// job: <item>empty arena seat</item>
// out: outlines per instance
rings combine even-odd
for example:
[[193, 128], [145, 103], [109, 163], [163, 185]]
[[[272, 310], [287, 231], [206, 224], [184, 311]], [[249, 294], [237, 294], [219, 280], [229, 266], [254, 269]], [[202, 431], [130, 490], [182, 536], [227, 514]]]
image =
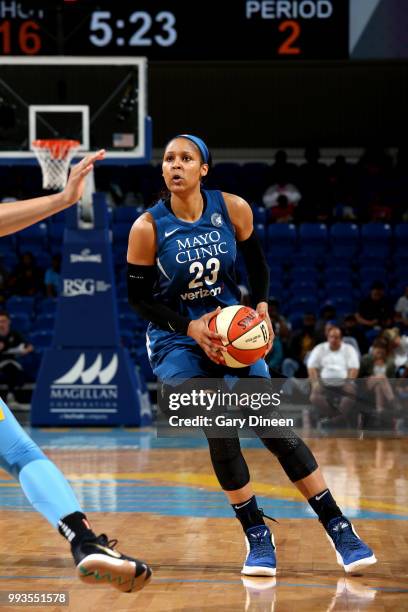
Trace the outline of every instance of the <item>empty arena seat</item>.
[[21, 314], [26, 314], [30, 317], [32, 315], [35, 301], [33, 297], [17, 296], [13, 296], [8, 299], [6, 307], [7, 310], [10, 315]]
[[318, 309], [318, 303], [317, 296], [311, 296], [301, 297], [295, 296], [289, 303], [288, 308], [288, 312], [292, 313], [295, 312], [301, 312], [306, 313], [304, 312], [316, 313]]
[[37, 315], [32, 325], [32, 331], [53, 331], [55, 324], [55, 316], [51, 313], [44, 313]]
[[257, 223], [253, 225], [256, 233], [260, 239], [263, 245], [265, 242], [266, 236], [265, 225], [262, 223]]
[[342, 315], [356, 312], [356, 306], [355, 301], [348, 296], [332, 296], [326, 301], [333, 305], [336, 310], [338, 315]]
[[386, 269], [379, 266], [373, 267], [361, 267], [359, 272], [360, 278], [360, 282], [369, 283], [376, 281], [380, 281], [385, 282], [388, 277], [388, 273]]
[[408, 249], [408, 223], [400, 223], [395, 225], [394, 234], [394, 243], [396, 248], [403, 247]]
[[266, 223], [266, 219], [267, 217], [265, 208], [260, 206], [254, 206], [252, 210], [253, 214], [253, 218], [254, 224], [259, 223], [265, 224]]
[[57, 299], [55, 298], [45, 298], [38, 303], [37, 307], [38, 313], [51, 315], [50, 314], [54, 315], [56, 311], [57, 303]]
[[296, 233], [296, 226], [292, 223], [272, 223], [268, 228], [268, 240], [272, 248], [279, 248], [288, 249], [291, 251], [295, 249], [296, 243], [297, 234]]
[[309, 253], [317, 253], [321, 254], [324, 253], [327, 247], [327, 240], [328, 234], [326, 225], [323, 223], [302, 223], [299, 228], [299, 244], [300, 250]]
[[270, 169], [268, 164], [264, 162], [247, 162], [242, 165], [240, 172], [241, 191], [244, 198], [251, 202], [258, 202], [262, 200], [262, 197], [265, 191], [268, 186]]
[[290, 275], [290, 280], [291, 284], [298, 282], [306, 281], [318, 283], [317, 282], [319, 274], [317, 269], [313, 266], [301, 266], [297, 267], [292, 268]]
[[269, 296], [272, 297], [281, 298], [282, 294], [284, 290], [283, 286], [281, 282], [271, 281], [269, 287]]
[[[0, 254], [0, 260], [3, 266], [9, 271], [13, 270], [17, 265], [18, 263], [18, 259], [17, 255], [15, 251], [16, 246], [10, 247], [12, 250], [9, 252], [2, 254]], [[4, 239], [2, 238], [0, 242]]]
[[25, 334], [30, 330], [31, 326], [31, 320], [30, 316], [26, 313], [17, 313], [15, 314], [10, 314], [11, 328], [14, 330], [23, 334]]
[[40, 331], [35, 331], [31, 332], [29, 336], [29, 340], [34, 347], [37, 351], [41, 351], [51, 346], [53, 335], [52, 331], [42, 330], [38, 330]]
[[207, 182], [208, 188], [222, 189], [223, 191], [231, 193], [241, 193], [241, 186], [240, 179], [241, 167], [239, 163], [233, 162], [222, 162], [215, 164], [208, 176]]
[[358, 225], [354, 223], [345, 223], [337, 222], [332, 225], [329, 232], [330, 235], [331, 251], [335, 256], [344, 256], [346, 257], [354, 255], [357, 251], [359, 247], [360, 233]]
[[292, 312], [288, 315], [287, 320], [290, 324], [293, 331], [295, 331], [301, 328], [303, 324], [304, 311], [298, 311], [296, 312]]
[[366, 251], [368, 253], [371, 251], [379, 253], [380, 251], [387, 252], [391, 246], [392, 232], [391, 225], [387, 223], [367, 223], [362, 226], [361, 233], [361, 237], [362, 251]]

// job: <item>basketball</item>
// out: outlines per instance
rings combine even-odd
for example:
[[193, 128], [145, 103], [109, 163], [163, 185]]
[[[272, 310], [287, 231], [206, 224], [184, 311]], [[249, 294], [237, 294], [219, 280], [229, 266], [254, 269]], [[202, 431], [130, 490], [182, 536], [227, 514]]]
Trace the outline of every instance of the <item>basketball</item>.
[[267, 324], [259, 315], [256, 311], [249, 307], [238, 305], [224, 307], [216, 316], [212, 318], [209, 324], [210, 330], [226, 337], [228, 342], [225, 345], [228, 353], [224, 353], [224, 357], [227, 367], [240, 368], [251, 365], [264, 356], [266, 351], [269, 340], [269, 332]]

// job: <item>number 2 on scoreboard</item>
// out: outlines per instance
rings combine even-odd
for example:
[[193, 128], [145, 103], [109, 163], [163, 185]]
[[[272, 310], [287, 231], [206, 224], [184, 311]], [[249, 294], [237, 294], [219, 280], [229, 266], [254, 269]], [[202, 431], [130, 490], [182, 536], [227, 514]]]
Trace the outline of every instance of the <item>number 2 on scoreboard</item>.
[[300, 26], [298, 22], [293, 20], [284, 20], [279, 26], [279, 32], [284, 32], [287, 30], [291, 30], [287, 38], [280, 46], [278, 50], [278, 55], [296, 55], [301, 53], [301, 49], [296, 46], [292, 46], [299, 37], [301, 32]]

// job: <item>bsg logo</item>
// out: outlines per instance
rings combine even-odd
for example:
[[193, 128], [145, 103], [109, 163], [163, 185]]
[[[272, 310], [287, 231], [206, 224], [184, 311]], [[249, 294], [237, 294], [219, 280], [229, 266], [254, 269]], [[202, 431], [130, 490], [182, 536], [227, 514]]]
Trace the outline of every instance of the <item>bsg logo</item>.
[[64, 279], [63, 286], [63, 296], [66, 297], [87, 296], [91, 296], [95, 294], [95, 279]]

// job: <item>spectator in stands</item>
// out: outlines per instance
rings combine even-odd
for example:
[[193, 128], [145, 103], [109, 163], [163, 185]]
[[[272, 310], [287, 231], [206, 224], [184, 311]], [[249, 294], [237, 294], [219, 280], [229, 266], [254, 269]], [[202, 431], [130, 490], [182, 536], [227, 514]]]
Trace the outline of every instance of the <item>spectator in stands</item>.
[[359, 374], [359, 377], [365, 378], [365, 387], [368, 392], [368, 397], [373, 399], [374, 405], [374, 417], [378, 417], [373, 421], [377, 424], [382, 424], [382, 418], [388, 410], [388, 413], [395, 409], [396, 397], [389, 381], [389, 379], [396, 377], [396, 369], [394, 359], [388, 355], [389, 348], [389, 344], [386, 338], [376, 338], [373, 343], [371, 352], [362, 357]]
[[404, 293], [398, 300], [395, 306], [395, 314], [394, 316], [396, 323], [408, 329], [408, 283], [405, 287]]
[[295, 213], [295, 204], [289, 203], [288, 199], [286, 195], [279, 195], [276, 202], [275, 206], [271, 208], [270, 215], [270, 221], [280, 223], [288, 223], [294, 221]]
[[46, 270], [44, 282], [45, 282], [46, 292], [47, 297], [56, 297], [60, 294], [61, 280], [60, 270], [61, 268], [61, 254], [55, 254], [52, 258], [51, 266]]
[[19, 332], [12, 329], [9, 314], [5, 311], [0, 311], [0, 380], [2, 384], [6, 384], [8, 388], [8, 392], [14, 393], [15, 389], [22, 386], [25, 381], [25, 376], [23, 368], [18, 358], [25, 355], [33, 351], [33, 346], [27, 343], [23, 337]]
[[388, 326], [392, 323], [393, 315], [393, 310], [390, 302], [385, 295], [385, 288], [383, 283], [379, 281], [375, 281], [371, 287], [370, 294], [360, 302], [356, 316], [357, 322], [362, 326], [365, 331], [375, 328], [384, 328]]
[[333, 325], [328, 332], [327, 341], [319, 344], [312, 350], [307, 363], [308, 373], [312, 388], [310, 398], [311, 404], [317, 408], [319, 419], [328, 419], [331, 427], [356, 426], [357, 419], [353, 412], [356, 391], [353, 381], [357, 376], [359, 369], [359, 356], [354, 347], [343, 342], [340, 328]]
[[37, 267], [34, 256], [29, 251], [20, 256], [20, 261], [10, 276], [9, 281], [9, 287], [15, 293], [21, 296], [35, 296], [44, 292], [43, 274], [41, 270]]
[[[283, 208], [287, 215], [289, 210], [293, 216], [296, 207], [301, 198], [301, 195], [297, 188], [292, 184], [284, 183], [279, 183], [268, 187], [263, 196], [263, 202], [266, 209], [271, 209], [271, 216], [276, 215], [275, 208]], [[281, 200], [283, 196], [285, 199]]]
[[355, 314], [349, 314], [345, 316], [342, 324], [343, 340], [346, 341], [351, 338], [351, 339], [355, 340], [361, 355], [366, 353], [368, 350], [368, 344], [367, 339], [363, 331], [359, 325], [356, 318]]
[[283, 150], [278, 150], [275, 155], [275, 162], [272, 166], [270, 173], [270, 185], [278, 184], [282, 185], [287, 184], [297, 184], [298, 173], [298, 169], [296, 165], [287, 161], [287, 153]]
[[310, 352], [318, 342], [319, 340], [315, 327], [316, 325], [316, 316], [312, 313], [305, 313], [303, 320], [303, 325], [301, 329], [293, 334], [289, 342], [288, 351], [288, 357], [282, 362], [282, 372], [285, 377], [291, 378], [295, 376], [298, 378], [303, 378], [307, 377], [307, 371], [306, 362]]
[[398, 369], [403, 366], [406, 366], [408, 362], [408, 335], [403, 335], [401, 336], [399, 328], [395, 327], [395, 328], [385, 330], [382, 335], [389, 343], [389, 347], [388, 356], [393, 359], [396, 368]]

